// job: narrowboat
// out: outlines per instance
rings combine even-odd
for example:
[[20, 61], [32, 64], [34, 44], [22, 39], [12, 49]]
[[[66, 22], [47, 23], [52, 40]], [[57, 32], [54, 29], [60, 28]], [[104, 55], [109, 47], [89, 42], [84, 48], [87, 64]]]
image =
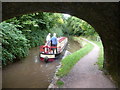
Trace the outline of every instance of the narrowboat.
[[40, 55], [39, 53], [40, 60], [46, 62], [46, 63], [50, 61], [54, 61], [55, 59], [59, 58], [60, 54], [64, 53], [65, 50], [67, 46], [68, 42], [68, 38], [66, 37], [61, 37], [57, 38], [58, 43], [56, 47], [55, 46], [51, 46], [45, 45], [40, 46]]

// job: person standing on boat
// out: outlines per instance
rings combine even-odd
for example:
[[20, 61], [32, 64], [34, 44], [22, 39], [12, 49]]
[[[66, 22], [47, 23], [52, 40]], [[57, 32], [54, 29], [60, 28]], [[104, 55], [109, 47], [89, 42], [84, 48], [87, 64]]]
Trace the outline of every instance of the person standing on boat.
[[[56, 54], [57, 52], [57, 42], [58, 44], [57, 40], [56, 33], [54, 33], [52, 39], [51, 37], [51, 42], [52, 44], [51, 45], [55, 47], [56, 47]], [[55, 49], [54, 47], [53, 50], [53, 54], [55, 50]]]
[[46, 45], [45, 52], [48, 52], [49, 50], [49, 48], [48, 48], [50, 45], [51, 39], [51, 35], [50, 37], [51, 33], [49, 33], [46, 38], [46, 42], [45, 47]]
[[51, 33], [49, 33], [46, 38], [46, 45], [50, 46], [50, 45], [51, 35], [50, 37]]

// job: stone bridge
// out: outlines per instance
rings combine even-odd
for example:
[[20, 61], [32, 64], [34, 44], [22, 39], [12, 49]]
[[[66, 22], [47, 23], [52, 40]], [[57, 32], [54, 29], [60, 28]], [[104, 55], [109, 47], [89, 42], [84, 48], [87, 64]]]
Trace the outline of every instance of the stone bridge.
[[120, 33], [119, 28], [120, 30], [119, 23], [119, 15], [120, 17], [119, 8], [119, 3], [115, 2], [113, 3], [105, 2], [101, 3], [91, 2], [87, 3], [83, 2], [58, 2], [60, 3], [56, 2], [35, 2], [3, 2], [2, 5], [2, 16], [3, 21], [16, 16], [30, 13], [41, 12], [39, 11], [49, 12], [66, 13], [77, 17], [82, 19], [86, 21], [93, 26], [100, 36], [102, 40], [104, 48], [104, 55], [105, 59], [104, 64], [104, 68], [106, 69], [116, 82], [116, 84], [120, 87], [120, 49]]

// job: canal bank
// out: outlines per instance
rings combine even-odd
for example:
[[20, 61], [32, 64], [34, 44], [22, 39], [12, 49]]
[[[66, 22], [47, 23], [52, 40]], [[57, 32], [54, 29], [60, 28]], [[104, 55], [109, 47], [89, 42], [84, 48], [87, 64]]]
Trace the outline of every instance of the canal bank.
[[51, 88], [58, 88], [63, 87], [61, 86], [65, 84], [63, 83], [65, 82], [61, 81], [61, 78], [67, 75], [74, 66], [80, 59], [81, 58], [85, 55], [92, 50], [93, 46], [94, 45], [90, 45], [92, 44], [86, 42], [86, 41], [79, 37], [75, 37], [73, 38], [75, 42], [76, 41], [82, 45], [81, 47], [84, 47], [80, 49], [80, 47], [78, 48], [76, 52], [71, 53], [67, 51], [66, 52], [65, 56], [64, 57], [60, 63], [60, 64], [57, 69], [54, 76], [51, 84], [49, 85], [48, 90]]

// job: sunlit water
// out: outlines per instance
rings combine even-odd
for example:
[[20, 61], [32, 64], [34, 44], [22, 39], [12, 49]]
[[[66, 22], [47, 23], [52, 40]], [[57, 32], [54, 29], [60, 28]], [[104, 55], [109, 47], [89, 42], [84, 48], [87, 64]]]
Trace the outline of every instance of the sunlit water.
[[[58, 66], [60, 62], [60, 60], [55, 60], [54, 62], [48, 63], [46, 64], [45, 62], [41, 62], [39, 59], [39, 47], [36, 47], [31, 49], [29, 54], [26, 58], [21, 61], [17, 62], [7, 66], [7, 67], [3, 69], [3, 88], [47, 88], [51, 81], [54, 75], [56, 68], [57, 64]], [[78, 50], [80, 47], [79, 43], [76, 42], [72, 40], [69, 40], [68, 49], [70, 52], [74, 52]]]

